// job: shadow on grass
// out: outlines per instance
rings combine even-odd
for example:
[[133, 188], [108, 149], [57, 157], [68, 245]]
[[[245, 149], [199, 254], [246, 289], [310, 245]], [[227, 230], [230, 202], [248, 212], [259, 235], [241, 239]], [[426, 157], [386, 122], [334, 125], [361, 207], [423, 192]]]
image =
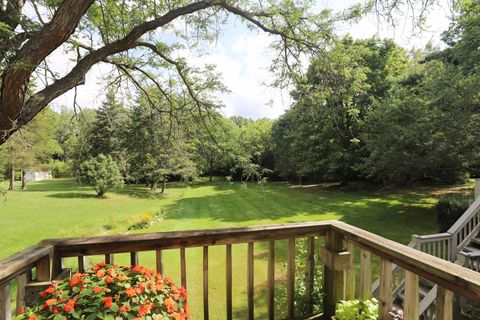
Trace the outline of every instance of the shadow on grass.
[[96, 194], [90, 194], [73, 192], [69, 192], [67, 193], [56, 193], [47, 195], [47, 197], [62, 199], [101, 199], [103, 198], [99, 198]]

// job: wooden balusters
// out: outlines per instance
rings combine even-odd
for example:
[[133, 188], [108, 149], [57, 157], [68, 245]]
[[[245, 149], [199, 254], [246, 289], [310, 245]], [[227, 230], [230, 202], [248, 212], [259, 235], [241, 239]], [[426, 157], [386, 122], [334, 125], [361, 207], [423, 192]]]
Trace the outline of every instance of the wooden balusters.
[[10, 320], [11, 318], [11, 311], [10, 290], [10, 284], [7, 284], [0, 287], [0, 320]]
[[78, 272], [83, 273], [88, 269], [88, 260], [86, 256], [78, 256]]
[[371, 254], [368, 250], [361, 249], [360, 254], [360, 298], [366, 300], [371, 298], [372, 294], [372, 283], [371, 260]]
[[139, 264], [138, 256], [138, 252], [131, 252], [130, 255], [130, 264], [133, 266], [135, 266]]
[[19, 314], [21, 310], [25, 305], [25, 288], [29, 280], [28, 277], [29, 279], [28, 273], [25, 273], [21, 275], [17, 278], [17, 280], [16, 309], [16, 314]]
[[112, 254], [105, 254], [105, 262], [106, 264], [110, 264], [113, 265], [114, 263], [114, 255]]
[[161, 273], [163, 276], [163, 257], [162, 250], [156, 250], [156, 268], [157, 272]]
[[232, 320], [233, 318], [232, 307], [232, 245], [227, 243], [226, 248], [226, 312], [227, 320]]
[[419, 276], [405, 269], [405, 286], [404, 293], [405, 297], [404, 306], [404, 315], [405, 319], [419, 319]]
[[437, 289], [435, 317], [436, 320], [453, 320], [453, 292], [442, 287], [438, 286]]
[[392, 294], [393, 296], [392, 277], [392, 263], [387, 260], [381, 259], [380, 268], [380, 282], [379, 305], [379, 320], [389, 320], [389, 313], [392, 309], [393, 305], [393, 299]]
[[355, 253], [354, 246], [352, 243], [347, 242], [347, 249], [350, 254], [350, 262], [348, 267], [345, 271], [345, 299], [350, 300], [351, 300], [355, 299], [356, 281], [356, 272], [354, 262]]
[[247, 300], [248, 310], [248, 318], [249, 320], [253, 320], [254, 318], [254, 243], [249, 241], [248, 246], [248, 252], [247, 265], [248, 273], [247, 290], [248, 296]]
[[208, 320], [209, 318], [209, 312], [208, 291], [208, 246], [204, 246], [203, 249], [203, 298], [204, 316], [204, 320]]
[[315, 238], [310, 236], [307, 240], [307, 251], [306, 274], [306, 297], [307, 301], [306, 310], [307, 314], [309, 315], [313, 314], [313, 295], [314, 287], [315, 265], [314, 257], [315, 247]]
[[273, 320], [274, 318], [274, 296], [275, 268], [275, 243], [274, 239], [269, 241], [268, 264], [268, 316], [269, 320]]
[[186, 278], [186, 259], [185, 248], [180, 248], [180, 257], [181, 275], [181, 285], [185, 288], [187, 287]]
[[290, 238], [288, 241], [288, 248], [287, 271], [287, 315], [288, 319], [293, 319], [294, 315], [294, 303], [295, 267], [295, 238]]

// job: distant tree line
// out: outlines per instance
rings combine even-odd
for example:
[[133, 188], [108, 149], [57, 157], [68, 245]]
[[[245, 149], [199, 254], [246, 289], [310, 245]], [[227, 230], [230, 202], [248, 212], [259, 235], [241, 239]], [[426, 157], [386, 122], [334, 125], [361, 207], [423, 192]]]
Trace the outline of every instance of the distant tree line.
[[[120, 100], [114, 89], [109, 90], [101, 107], [95, 110], [87, 109], [77, 113], [65, 108], [57, 112], [47, 109], [0, 147], [0, 169], [11, 181], [27, 168], [44, 167], [52, 169], [57, 176], [71, 174], [81, 176], [83, 163], [101, 157], [104, 163], [113, 163], [125, 183], [143, 183], [155, 191], [164, 192], [167, 181], [174, 179], [189, 180], [198, 175], [212, 176], [219, 175], [245, 182], [252, 181], [264, 182], [267, 176], [296, 181], [348, 181], [360, 179], [373, 181], [382, 185], [403, 185], [422, 182], [455, 183], [480, 174], [480, 144], [477, 137], [480, 124], [480, 60], [479, 47], [480, 3], [466, 1], [460, 8], [457, 16], [443, 36], [446, 48], [441, 50], [428, 46], [422, 50], [406, 51], [390, 40], [369, 39], [355, 40], [348, 36], [333, 40], [330, 49], [311, 61], [305, 76], [292, 76], [295, 87], [291, 94], [295, 102], [278, 120], [251, 120], [237, 116], [228, 118], [215, 111], [217, 107], [196, 109], [191, 97], [164, 95], [156, 86], [141, 89], [127, 102]], [[99, 165], [93, 161], [83, 167], [92, 168]]]

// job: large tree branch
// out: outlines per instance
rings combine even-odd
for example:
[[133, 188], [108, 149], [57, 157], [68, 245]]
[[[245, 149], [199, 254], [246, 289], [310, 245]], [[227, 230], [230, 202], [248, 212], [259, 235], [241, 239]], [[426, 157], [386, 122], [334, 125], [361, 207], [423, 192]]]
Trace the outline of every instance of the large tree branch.
[[[212, 1], [199, 1], [170, 11], [164, 15], [155, 19], [145, 22], [135, 27], [123, 38], [91, 52], [84, 56], [70, 72], [62, 78], [33, 95], [25, 104], [23, 108], [17, 106], [24, 105], [17, 99], [13, 99], [16, 107], [14, 115], [7, 117], [8, 121], [0, 122], [0, 128], [5, 134], [0, 139], [0, 143], [20, 127], [28, 122], [50, 102], [54, 99], [71, 89], [79, 85], [84, 83], [85, 76], [92, 66], [111, 55], [125, 51], [135, 46], [137, 40], [143, 35], [148, 32], [163, 26], [177, 18], [212, 6]], [[2, 112], [5, 105], [1, 102], [0, 107], [0, 112]], [[21, 99], [23, 100], [24, 94], [23, 90]], [[74, 0], [65, 0], [68, 2]], [[9, 78], [10, 82], [14, 80]], [[18, 84], [16, 92], [18, 92]], [[21, 110], [20, 114], [17, 113]]]
[[4, 71], [1, 78], [2, 86], [0, 90], [0, 130], [5, 132], [14, 128], [23, 106], [28, 83], [32, 73], [37, 67], [46, 57], [63, 43], [64, 43], [74, 30], [79, 21], [94, 0], [65, 0], [60, 6], [51, 21], [46, 25], [33, 37], [28, 40], [9, 63], [8, 67]]

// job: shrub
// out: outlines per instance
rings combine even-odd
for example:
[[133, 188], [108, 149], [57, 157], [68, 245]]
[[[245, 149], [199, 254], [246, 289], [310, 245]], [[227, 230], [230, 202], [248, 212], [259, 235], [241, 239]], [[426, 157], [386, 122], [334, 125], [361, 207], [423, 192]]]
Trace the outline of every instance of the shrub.
[[112, 320], [116, 319], [134, 319], [138, 317], [144, 319], [168, 319], [181, 320], [189, 318], [189, 308], [187, 302], [187, 294], [184, 288], [177, 288], [170, 279], [152, 271], [139, 266], [123, 267], [107, 265], [102, 263], [94, 266], [88, 273], [75, 273], [69, 281], [61, 281], [53, 284], [41, 294], [39, 306], [25, 309], [16, 319], [18, 320], [29, 319], [83, 319], [87, 320], [94, 319]]
[[342, 301], [337, 305], [336, 312], [336, 317], [341, 320], [376, 320], [378, 316], [378, 301], [374, 298], [368, 300], [354, 300]]
[[437, 221], [440, 228], [440, 232], [444, 232], [448, 230], [463, 214], [474, 201], [473, 197], [450, 196], [439, 199], [439, 200], [435, 206]]
[[111, 157], [100, 154], [99, 156], [87, 160], [80, 165], [79, 172], [79, 176], [80, 180], [85, 182], [93, 187], [99, 197], [103, 197], [106, 192], [111, 189], [117, 187], [123, 187], [123, 178], [116, 164]]

